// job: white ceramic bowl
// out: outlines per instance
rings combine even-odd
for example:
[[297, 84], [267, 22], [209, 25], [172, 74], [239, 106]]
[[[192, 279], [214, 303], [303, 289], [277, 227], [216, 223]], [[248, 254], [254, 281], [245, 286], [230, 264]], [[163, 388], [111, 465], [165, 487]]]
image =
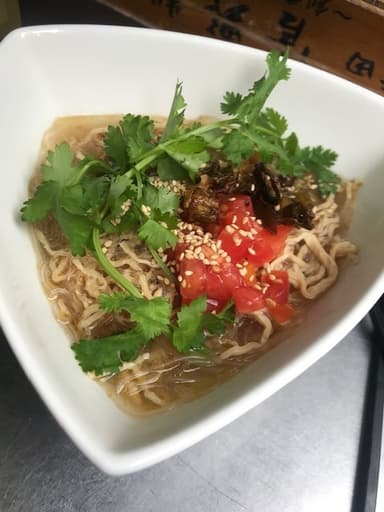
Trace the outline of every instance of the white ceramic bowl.
[[360, 262], [345, 272], [334, 287], [315, 304], [306, 321], [296, 334], [246, 369], [240, 375], [199, 400], [162, 415], [143, 420], [122, 414], [100, 387], [88, 379], [79, 368], [73, 356], [66, 333], [56, 322], [41, 287], [36, 269], [36, 259], [26, 227], [20, 223], [18, 211], [27, 194], [27, 184], [34, 168], [43, 132], [58, 115], [129, 112], [153, 114], [167, 114], [177, 77], [183, 81], [189, 117], [204, 114], [218, 115], [220, 99], [226, 90], [245, 91], [265, 69], [265, 53], [245, 47], [194, 36], [145, 29], [89, 26], [50, 26], [20, 29], [10, 34], [0, 45], [0, 134], [1, 156], [0, 219], [2, 239], [0, 274], [0, 305], [1, 323], [8, 339], [26, 373], [60, 424], [90, 459], [107, 473], [118, 474], [132, 472], [153, 464], [180, 451], [214, 432], [256, 405], [306, 369], [335, 345], [368, 311], [384, 290], [384, 155], [382, 133], [384, 114], [384, 98], [334, 76], [292, 61], [292, 79], [277, 86], [269, 103], [288, 117], [291, 128], [297, 131], [302, 142], [334, 148], [340, 155], [336, 170], [344, 176], [363, 179], [364, 186], [359, 196], [350, 238], [361, 247]]

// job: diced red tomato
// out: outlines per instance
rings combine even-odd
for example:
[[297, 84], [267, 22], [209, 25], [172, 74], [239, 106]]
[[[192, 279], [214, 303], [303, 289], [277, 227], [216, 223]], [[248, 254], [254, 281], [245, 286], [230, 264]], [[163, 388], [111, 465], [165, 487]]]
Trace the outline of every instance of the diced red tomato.
[[232, 292], [235, 288], [243, 285], [243, 280], [238, 270], [233, 263], [225, 263], [220, 266], [220, 275], [223, 282], [223, 287], [231, 291]]
[[282, 252], [288, 235], [292, 228], [290, 226], [278, 225], [277, 228], [277, 232], [274, 234], [259, 226], [259, 231], [255, 236], [252, 245], [248, 250], [247, 260], [258, 266], [261, 266], [273, 260]]
[[196, 259], [192, 260], [184, 259], [180, 263], [180, 275], [182, 279], [180, 288], [180, 292], [184, 302], [189, 302], [204, 294], [205, 293], [207, 278], [207, 271], [206, 267], [202, 261]]
[[263, 237], [265, 241], [271, 248], [273, 252], [273, 259], [277, 257], [283, 250], [288, 234], [292, 231], [292, 226], [281, 224], [277, 225], [277, 229], [276, 233], [272, 233], [266, 230], [265, 229], [263, 233]]
[[[279, 224], [275, 235], [266, 230], [254, 220], [254, 212], [251, 197], [240, 194], [222, 200], [220, 204], [220, 224], [210, 226], [209, 230], [217, 240], [221, 241], [221, 247], [230, 258], [230, 262], [225, 261], [226, 255], [212, 249], [209, 244], [202, 244], [198, 254], [205, 258], [189, 260], [181, 255], [189, 247], [184, 243], [178, 243], [171, 256], [180, 264], [180, 291], [183, 302], [187, 303], [202, 295], [207, 295], [207, 307], [209, 311], [219, 310], [233, 297], [237, 311], [241, 313], [249, 313], [265, 307], [267, 299], [270, 308], [277, 321], [282, 321], [291, 314], [290, 307], [278, 309], [278, 306], [286, 306], [288, 302], [289, 286], [287, 273], [275, 271], [264, 275], [263, 282], [269, 285], [265, 295], [255, 287], [257, 269], [278, 256], [282, 251], [291, 227]], [[235, 265], [242, 263], [242, 275]], [[215, 263], [214, 267], [203, 262], [207, 260]]]
[[208, 298], [214, 299], [218, 301], [218, 304], [222, 303], [226, 303], [231, 297], [232, 290], [227, 286], [224, 286], [224, 282], [222, 277], [220, 273], [215, 272], [211, 269], [207, 269], [206, 293]]
[[222, 201], [220, 205], [220, 224], [224, 226], [232, 224], [236, 224], [240, 229], [249, 228], [249, 217], [254, 216], [254, 212], [251, 199], [248, 195], [238, 194], [240, 195], [233, 196]]
[[262, 282], [269, 285], [267, 289], [265, 294], [266, 298], [270, 299], [278, 304], [284, 304], [288, 303], [289, 293], [289, 287], [288, 272], [276, 270], [266, 274], [262, 275]]
[[252, 241], [249, 237], [244, 236], [240, 233], [241, 229], [235, 229], [231, 227], [227, 226], [220, 233], [218, 238], [221, 242], [221, 248], [230, 256], [232, 263], [238, 263], [243, 261], [246, 257], [248, 253], [248, 249], [252, 246]]
[[251, 313], [260, 309], [264, 308], [264, 296], [262, 292], [254, 288], [246, 286], [241, 286], [234, 289], [233, 292], [233, 298], [236, 308], [239, 313]]
[[294, 308], [289, 304], [278, 304], [270, 299], [266, 299], [266, 303], [268, 311], [273, 320], [280, 324], [283, 324], [289, 321], [293, 316], [295, 312]]
[[254, 239], [251, 246], [247, 250], [246, 259], [257, 267], [259, 267], [270, 261], [275, 257], [274, 252], [272, 248], [264, 237], [264, 233], [262, 233]]

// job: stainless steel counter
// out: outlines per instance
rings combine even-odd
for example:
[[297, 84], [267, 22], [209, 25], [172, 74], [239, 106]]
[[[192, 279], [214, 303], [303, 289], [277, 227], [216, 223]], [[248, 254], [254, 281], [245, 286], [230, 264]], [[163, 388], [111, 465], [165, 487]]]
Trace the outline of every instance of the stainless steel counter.
[[352, 499], [370, 347], [367, 335], [369, 325], [365, 320], [335, 348], [303, 375], [253, 410], [229, 426], [182, 453], [147, 470], [124, 477], [110, 477], [100, 472], [75, 447], [48, 412], [23, 373], [4, 339], [0, 340], [0, 512], [78, 512], [82, 511], [113, 512], [149, 512], [153, 511], [180, 512], [238, 512], [242, 511], [269, 512], [350, 512]]

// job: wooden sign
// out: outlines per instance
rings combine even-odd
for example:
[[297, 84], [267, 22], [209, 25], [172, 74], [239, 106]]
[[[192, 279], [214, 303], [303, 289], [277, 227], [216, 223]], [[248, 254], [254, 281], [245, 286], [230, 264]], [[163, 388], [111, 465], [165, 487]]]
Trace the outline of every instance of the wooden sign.
[[[379, 13], [384, 12], [376, 1], [365, 2], [356, 0], [276, 0], [267, 2], [263, 0], [121, 0], [98, 0], [103, 4], [108, 5], [122, 13], [137, 19], [147, 26], [203, 35], [264, 49], [291, 47], [291, 56], [296, 59], [337, 74], [384, 95], [384, 17]], [[368, 2], [370, 9], [364, 7]]]

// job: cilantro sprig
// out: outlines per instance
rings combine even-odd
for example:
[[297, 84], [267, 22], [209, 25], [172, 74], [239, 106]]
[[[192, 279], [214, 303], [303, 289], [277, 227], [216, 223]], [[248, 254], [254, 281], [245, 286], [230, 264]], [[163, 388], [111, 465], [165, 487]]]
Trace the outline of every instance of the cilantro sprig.
[[321, 193], [328, 194], [335, 191], [339, 179], [332, 169], [337, 156], [335, 152], [321, 147], [300, 147], [297, 135], [293, 132], [289, 133], [287, 119], [270, 107], [265, 107], [268, 98], [279, 82], [288, 80], [290, 73], [287, 63], [287, 54], [281, 56], [273, 50], [266, 58], [267, 70], [264, 76], [256, 80], [246, 95], [226, 91], [221, 106], [222, 113], [228, 117], [206, 124], [185, 125], [186, 102], [182, 92], [182, 84], [177, 82], [168, 118], [161, 136], [156, 136], [153, 121], [147, 116], [129, 114], [123, 117], [117, 126], [109, 126], [104, 141], [106, 159], [102, 160], [87, 156], [79, 161], [65, 142], [48, 153], [47, 160], [41, 169], [42, 181], [31, 198], [21, 207], [21, 219], [27, 222], [38, 222], [50, 215], [54, 217], [67, 238], [73, 255], [82, 256], [90, 250], [104, 270], [122, 290], [118, 294], [100, 296], [100, 307], [112, 313], [124, 311], [130, 318], [133, 327], [126, 332], [94, 340], [81, 340], [72, 346], [78, 361], [84, 371], [100, 374], [117, 372], [123, 363], [134, 359], [142, 348], [159, 335], [167, 336], [179, 352], [205, 351], [204, 340], [208, 334], [221, 334], [234, 317], [232, 303], [219, 314], [207, 313], [206, 297], [199, 297], [173, 315], [170, 304], [163, 298], [145, 300], [138, 289], [117, 270], [102, 251], [101, 235], [134, 231], [147, 246], [152, 255], [165, 272], [172, 278], [171, 272], [162, 260], [158, 250], [176, 246], [177, 238], [175, 232], [179, 218], [179, 196], [167, 190], [154, 188], [148, 176], [149, 169], [162, 180], [176, 180], [192, 183], [197, 181], [202, 168], [218, 150], [235, 165], [257, 151], [264, 163], [273, 163], [281, 173], [300, 177], [309, 172], [318, 182]]
[[177, 322], [173, 321], [171, 317], [172, 312], [170, 304], [163, 298], [156, 298], [149, 300], [128, 296], [123, 293], [116, 293], [112, 295], [101, 294], [100, 299], [100, 308], [110, 312], [128, 311], [130, 318], [135, 323], [130, 330], [95, 340], [83, 339], [71, 346], [82, 369], [87, 372], [92, 372], [96, 375], [117, 372], [124, 362], [129, 362], [137, 356], [140, 350], [146, 346], [153, 338], [162, 335], [168, 336], [177, 350], [184, 353], [192, 351], [207, 352], [204, 342], [207, 334], [222, 334], [225, 330], [226, 326], [234, 320], [233, 304], [229, 303], [225, 309], [218, 315], [206, 313], [207, 302], [205, 296], [200, 297], [189, 304], [183, 306], [177, 316]]

